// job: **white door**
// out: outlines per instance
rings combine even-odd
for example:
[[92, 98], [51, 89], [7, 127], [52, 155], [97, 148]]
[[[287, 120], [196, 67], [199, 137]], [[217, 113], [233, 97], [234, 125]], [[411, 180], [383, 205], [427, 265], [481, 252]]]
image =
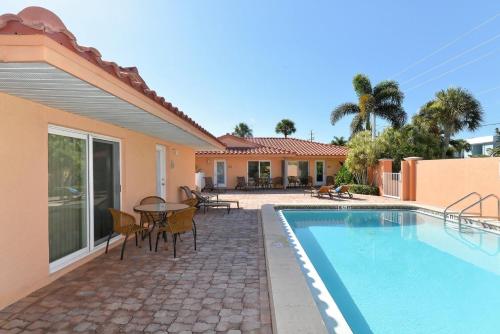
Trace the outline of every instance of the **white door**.
[[325, 182], [325, 162], [323, 161], [315, 161], [315, 184], [318, 185], [323, 185]]
[[226, 161], [224, 160], [215, 160], [214, 163], [214, 185], [217, 187], [226, 187], [227, 185], [227, 180], [226, 171], [227, 173], [226, 166]]
[[161, 145], [157, 145], [156, 148], [156, 195], [164, 199], [166, 199], [167, 192], [166, 191], [166, 150], [165, 146]]

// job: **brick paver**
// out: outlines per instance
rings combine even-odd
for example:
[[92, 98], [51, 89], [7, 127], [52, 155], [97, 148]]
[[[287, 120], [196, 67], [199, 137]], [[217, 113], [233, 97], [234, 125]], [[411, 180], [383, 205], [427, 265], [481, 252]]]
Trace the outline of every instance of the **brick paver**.
[[[191, 234], [184, 235], [178, 246], [178, 259], [173, 259], [171, 242], [167, 251], [162, 243], [158, 253], [150, 252], [148, 247], [136, 248], [133, 242], [129, 242], [123, 262], [119, 260], [119, 247], [114, 248], [109, 254], [100, 256], [65, 275], [51, 284], [33, 293], [29, 296], [0, 311], [0, 333], [134, 333], [138, 332], [157, 333], [271, 333], [271, 320], [262, 234], [257, 218], [258, 209], [264, 203], [327, 203], [331, 201], [309, 197], [299, 192], [262, 191], [223, 194], [223, 198], [241, 200], [242, 209], [226, 214], [224, 209], [211, 209], [206, 214], [198, 213], [195, 217], [198, 229], [198, 250], [194, 251]], [[383, 198], [357, 195], [355, 201], [373, 202], [391, 201]]]

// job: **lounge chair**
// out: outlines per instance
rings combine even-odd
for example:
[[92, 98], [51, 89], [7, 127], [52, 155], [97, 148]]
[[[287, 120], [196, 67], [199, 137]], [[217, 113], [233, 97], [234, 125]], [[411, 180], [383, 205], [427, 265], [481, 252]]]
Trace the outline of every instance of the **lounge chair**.
[[333, 194], [336, 194], [339, 198], [343, 196], [341, 195], [347, 194], [349, 198], [353, 198], [353, 196], [349, 191], [349, 186], [347, 185], [341, 185], [333, 190]]
[[179, 187], [183, 190], [186, 195], [187, 199], [195, 198], [197, 201], [196, 208], [203, 208], [205, 213], [207, 208], [214, 207], [223, 207], [228, 209], [228, 214], [230, 211], [230, 204], [234, 202], [239, 210], [239, 201], [235, 200], [218, 200], [218, 194], [204, 194], [198, 191], [191, 190], [188, 186], [184, 186]]
[[319, 198], [325, 196], [329, 196], [327, 197], [332, 198], [332, 186], [322, 186], [318, 189], [312, 188], [311, 191], [311, 196], [315, 196]]

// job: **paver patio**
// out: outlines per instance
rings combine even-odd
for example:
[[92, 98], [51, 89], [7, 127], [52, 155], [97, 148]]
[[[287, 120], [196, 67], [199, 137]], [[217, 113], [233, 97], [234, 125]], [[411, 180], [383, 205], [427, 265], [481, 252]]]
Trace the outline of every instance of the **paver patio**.
[[[133, 242], [129, 242], [123, 262], [119, 260], [119, 247], [83, 265], [47, 286], [0, 311], [0, 333], [67, 333], [71, 332], [94, 333], [141, 332], [164, 333], [218, 332], [239, 333], [271, 333], [271, 320], [262, 234], [257, 218], [258, 209], [264, 203], [331, 203], [331, 200], [311, 198], [299, 192], [266, 191], [258, 192], [229, 193], [221, 196], [228, 199], [240, 199], [243, 208], [226, 215], [224, 209], [211, 209], [206, 214], [198, 213], [195, 218], [198, 229], [198, 251], [194, 251], [191, 234], [185, 234], [178, 246], [178, 258], [173, 260], [171, 240], [167, 251], [162, 245], [158, 253], [150, 252], [148, 247], [136, 248]], [[355, 195], [354, 202], [389, 202], [394, 200], [378, 197]]]

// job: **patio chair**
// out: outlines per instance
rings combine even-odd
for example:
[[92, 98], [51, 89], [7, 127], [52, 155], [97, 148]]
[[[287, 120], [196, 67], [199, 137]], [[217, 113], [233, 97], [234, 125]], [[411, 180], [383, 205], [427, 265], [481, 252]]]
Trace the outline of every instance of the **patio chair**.
[[[140, 225], [144, 227], [146, 225], [148, 229], [155, 226], [155, 224], [161, 221], [162, 221], [163, 217], [161, 214], [155, 213], [151, 213], [147, 214], [142, 212], [141, 215]], [[140, 201], [140, 205], [147, 204], [151, 204], [166, 203], [166, 201], [162, 198], [158, 196], [149, 196], [144, 198]], [[142, 236], [144, 240], [144, 233]]]
[[326, 179], [326, 185], [329, 186], [333, 186], [335, 184], [334, 177], [332, 176], [327, 176]]
[[296, 187], [298, 184], [298, 178], [295, 176], [288, 176], [287, 178], [288, 182], [288, 186], [291, 187]]
[[209, 196], [205, 195], [200, 192], [192, 190], [191, 191], [192, 193], [196, 198], [198, 200], [198, 204], [200, 208], [203, 207], [205, 213], [208, 208], [212, 207], [214, 208], [219, 207], [223, 207], [227, 209], [228, 213], [230, 212], [230, 206], [231, 202], [236, 204], [238, 209], [240, 208], [239, 203], [239, 201], [235, 200], [219, 200], [218, 197]]
[[353, 198], [352, 192], [351, 194], [349, 191], [349, 186], [347, 185], [341, 185], [333, 190], [333, 193], [337, 195], [339, 198], [343, 196], [341, 195], [347, 194], [349, 198]]
[[215, 188], [212, 177], [204, 177], [205, 183], [205, 185], [203, 189], [201, 190], [208, 191], [214, 191], [215, 189]]
[[123, 260], [124, 251], [125, 249], [126, 243], [130, 234], [135, 234], [136, 246], [138, 246], [138, 234], [147, 231], [149, 240], [150, 251], [152, 250], [151, 241], [151, 232], [148, 228], [137, 225], [135, 217], [125, 212], [121, 211], [112, 208], [108, 208], [111, 214], [113, 219], [113, 231], [109, 235], [107, 241], [105, 253], [107, 254], [110, 240], [112, 236], [113, 232], [120, 234], [125, 236], [122, 247], [121, 252], [120, 260]]
[[237, 189], [243, 190], [247, 190], [247, 184], [245, 178], [246, 177], [242, 177], [238, 176], [237, 179], [237, 184], [235, 188], [235, 190], [239, 190]]
[[309, 187], [309, 188], [313, 186], [312, 177], [304, 177], [300, 178], [300, 186], [305, 187]]
[[176, 258], [176, 248], [177, 238], [180, 237], [180, 234], [192, 231], [194, 240], [194, 248], [196, 251], [196, 239], [197, 235], [196, 226], [194, 219], [194, 215], [196, 210], [194, 207], [190, 207], [173, 213], [169, 217], [166, 225], [158, 228], [156, 240], [155, 251], [157, 253], [159, 238], [160, 240], [160, 234], [164, 232], [171, 233], [173, 238], [174, 258]]
[[271, 182], [272, 189], [273, 188], [282, 188], [283, 186], [283, 178], [281, 177], [274, 177]]
[[327, 196], [330, 198], [332, 198], [332, 186], [322, 186], [318, 189], [312, 188], [311, 191], [311, 196], [315, 196], [319, 198], [320, 198], [326, 195]]

